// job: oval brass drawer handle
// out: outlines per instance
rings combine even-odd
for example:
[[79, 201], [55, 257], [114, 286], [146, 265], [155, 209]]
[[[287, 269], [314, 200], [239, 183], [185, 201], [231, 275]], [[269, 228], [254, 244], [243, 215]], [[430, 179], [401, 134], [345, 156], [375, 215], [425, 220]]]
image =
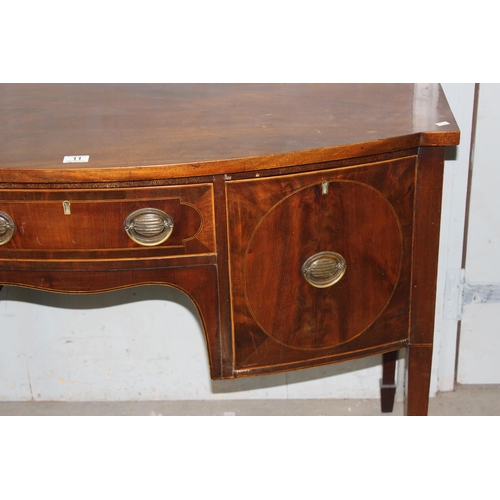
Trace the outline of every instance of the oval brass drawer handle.
[[13, 236], [16, 230], [16, 226], [13, 220], [9, 215], [4, 212], [0, 212], [0, 245], [7, 244]]
[[171, 216], [167, 213], [161, 210], [153, 208], [144, 208], [133, 212], [125, 219], [124, 226], [127, 235], [135, 242], [144, 246], [153, 246], [158, 245], [166, 241], [170, 236], [173, 230], [174, 222]]
[[346, 271], [346, 263], [341, 254], [329, 251], [323, 251], [315, 254], [307, 259], [302, 266], [302, 274], [308, 283], [317, 288], [325, 288], [331, 286], [339, 281], [344, 275]]

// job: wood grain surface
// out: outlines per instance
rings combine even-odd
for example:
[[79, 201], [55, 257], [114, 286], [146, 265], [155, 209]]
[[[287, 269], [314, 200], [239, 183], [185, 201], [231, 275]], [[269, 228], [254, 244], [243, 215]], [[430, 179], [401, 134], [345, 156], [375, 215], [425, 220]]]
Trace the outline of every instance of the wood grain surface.
[[[342, 353], [372, 348], [376, 342], [387, 345], [408, 338], [409, 283], [412, 248], [413, 199], [416, 168], [416, 157], [401, 159], [350, 168], [274, 178], [227, 182], [228, 214], [234, 330], [238, 369], [261, 372], [271, 369], [275, 359], [283, 367], [307, 359], [317, 358], [318, 363]], [[306, 282], [301, 273], [301, 266], [308, 257], [320, 251], [335, 251], [344, 256], [348, 269], [340, 281], [329, 288], [317, 289]], [[321, 184], [325, 180], [330, 181], [328, 195], [322, 195]]]
[[[427, 145], [458, 144], [459, 132], [438, 84], [163, 84], [1, 84], [0, 89], [0, 180], [15, 182], [57, 182], [62, 179], [78, 181], [110, 181], [140, 179], [158, 179], [257, 170], [380, 153]], [[89, 163], [63, 164], [63, 157], [70, 155], [89, 155]]]

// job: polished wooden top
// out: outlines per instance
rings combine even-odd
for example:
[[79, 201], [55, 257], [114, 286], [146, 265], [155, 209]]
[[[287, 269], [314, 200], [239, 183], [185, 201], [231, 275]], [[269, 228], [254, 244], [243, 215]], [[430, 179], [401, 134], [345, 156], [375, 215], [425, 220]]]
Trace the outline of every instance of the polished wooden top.
[[[439, 84], [1, 84], [0, 89], [0, 182], [117, 181], [207, 175], [248, 171], [370, 155], [422, 146], [455, 145], [459, 143], [459, 131]], [[63, 157], [72, 155], [90, 155], [87, 163], [63, 164]]]

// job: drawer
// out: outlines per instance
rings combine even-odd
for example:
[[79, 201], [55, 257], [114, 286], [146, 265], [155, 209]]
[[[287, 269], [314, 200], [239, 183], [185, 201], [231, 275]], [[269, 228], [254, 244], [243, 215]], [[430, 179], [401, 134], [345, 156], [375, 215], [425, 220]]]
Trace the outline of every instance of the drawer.
[[0, 258], [51, 259], [146, 258], [161, 256], [197, 255], [215, 253], [215, 246], [213, 189], [211, 184], [190, 185], [148, 188], [62, 191], [55, 190], [33, 191], [3, 190], [0, 194]]
[[230, 262], [236, 371], [243, 375], [297, 367], [302, 363], [312, 366], [314, 360], [321, 364], [352, 353], [368, 352], [378, 346], [404, 342], [408, 334], [413, 208], [416, 160], [414, 156], [366, 165], [265, 179], [235, 180], [227, 183]]

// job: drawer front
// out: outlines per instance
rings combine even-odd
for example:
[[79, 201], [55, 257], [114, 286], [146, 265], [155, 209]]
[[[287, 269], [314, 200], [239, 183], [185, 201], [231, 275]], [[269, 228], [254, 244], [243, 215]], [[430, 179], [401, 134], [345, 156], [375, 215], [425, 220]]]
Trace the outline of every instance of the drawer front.
[[[3, 234], [0, 249], [0, 258], [59, 258], [63, 259], [88, 258], [147, 258], [157, 256], [197, 255], [215, 253], [213, 191], [211, 184], [152, 188], [58, 191], [0, 191], [0, 230]], [[9, 230], [12, 234], [9, 240]]]
[[403, 341], [407, 338], [414, 185], [416, 158], [411, 157], [343, 169], [272, 178], [229, 182], [227, 186], [234, 337], [236, 371], [266, 370], [277, 364], [289, 368], [309, 360], [327, 360], [333, 357]]

